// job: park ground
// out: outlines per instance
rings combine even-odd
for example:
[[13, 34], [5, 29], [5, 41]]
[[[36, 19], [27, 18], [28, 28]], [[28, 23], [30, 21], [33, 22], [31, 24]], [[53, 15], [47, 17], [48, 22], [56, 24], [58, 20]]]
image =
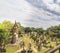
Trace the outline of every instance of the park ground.
[[[28, 44], [31, 43], [32, 45], [32, 47], [33, 53], [43, 53], [51, 48], [47, 48], [43, 47], [42, 48], [39, 52], [37, 49], [37, 47], [33, 39], [32, 39], [27, 35], [25, 35], [21, 38], [23, 39], [25, 44], [25, 48], [27, 48], [26, 51], [28, 48]], [[20, 44], [16, 45], [18, 46], [8, 46], [7, 48], [7, 52], [5, 53], [20, 53], [20, 52], [22, 48], [20, 48]], [[56, 42], [51, 42], [51, 44], [52, 46], [56, 47]], [[50, 46], [50, 44], [48, 44], [45, 46]], [[58, 51], [57, 51], [54, 53], [58, 53]]]

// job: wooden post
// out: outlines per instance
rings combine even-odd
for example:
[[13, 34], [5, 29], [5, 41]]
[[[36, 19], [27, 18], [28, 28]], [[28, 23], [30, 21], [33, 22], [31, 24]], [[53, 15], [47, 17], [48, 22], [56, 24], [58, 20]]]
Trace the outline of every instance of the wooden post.
[[48, 50], [47, 52], [44, 53], [53, 53], [58, 50], [59, 50], [59, 53], [60, 53], [60, 45], [56, 46], [57, 47], [50, 49], [52, 50]]

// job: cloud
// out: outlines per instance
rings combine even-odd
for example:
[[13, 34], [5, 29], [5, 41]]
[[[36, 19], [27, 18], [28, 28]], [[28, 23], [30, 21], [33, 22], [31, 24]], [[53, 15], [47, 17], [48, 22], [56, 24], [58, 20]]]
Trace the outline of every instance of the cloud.
[[[60, 20], [60, 11], [59, 10], [60, 6], [57, 4], [56, 3], [58, 3], [58, 0], [57, 2], [55, 1], [56, 2], [54, 5], [54, 2], [51, 0], [0, 0], [0, 8], [1, 6], [0, 11], [0, 22], [1, 22], [5, 20], [9, 20], [13, 22], [16, 20], [21, 23], [22, 26], [29, 27], [27, 26], [32, 27], [39, 27], [48, 28], [48, 27], [60, 24], [59, 18]], [[56, 6], [56, 7], [55, 8], [55, 6]]]
[[27, 0], [30, 4], [31, 2], [31, 4], [39, 9], [42, 8], [44, 10], [49, 12], [50, 13], [54, 14], [58, 16], [60, 16], [60, 6], [57, 4], [53, 2], [55, 1], [51, 0], [34, 0], [30, 1], [32, 0]]
[[[4, 19], [9, 19], [12, 21], [16, 19], [20, 21], [20, 22], [24, 22], [24, 18], [25, 20], [28, 16], [29, 18], [29, 15], [32, 9], [31, 9], [30, 5], [26, 2], [24, 1], [26, 0], [1, 0], [3, 1], [0, 0], [0, 8], [1, 6], [0, 11], [0, 17]], [[12, 18], [13, 19], [11, 19], [11, 18]]]
[[52, 19], [60, 22], [60, 18], [52, 18]]
[[59, 5], [60, 5], [60, 0], [53, 0], [53, 2]]
[[[36, 20], [39, 19], [38, 22], [40, 23], [42, 20], [43, 25], [39, 24], [42, 25], [39, 27], [43, 26], [42, 27], [48, 28], [47, 27], [56, 25], [60, 24], [60, 21], [57, 19], [60, 18], [60, 11], [59, 10], [60, 6], [59, 5], [54, 3], [53, 0], [27, 0], [33, 7], [34, 5], [34, 15], [31, 15], [32, 18], [30, 18], [32, 21], [33, 17], [35, 21], [36, 18]], [[39, 4], [39, 2], [40, 2], [40, 3]], [[47, 24], [46, 25], [46, 23], [47, 23]]]

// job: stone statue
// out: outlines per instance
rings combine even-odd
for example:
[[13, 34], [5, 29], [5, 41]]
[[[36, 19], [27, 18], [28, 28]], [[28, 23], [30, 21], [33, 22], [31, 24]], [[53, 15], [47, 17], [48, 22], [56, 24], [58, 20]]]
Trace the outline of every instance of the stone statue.
[[5, 53], [6, 51], [6, 46], [4, 40], [4, 38], [0, 44], [0, 51], [1, 53]]
[[29, 48], [27, 52], [28, 53], [32, 53], [31, 44], [32, 43], [29, 43], [29, 47], [27, 48]]
[[12, 30], [13, 35], [12, 33], [12, 39], [11, 43], [13, 43], [13, 44], [17, 42], [18, 40], [18, 25], [15, 21], [15, 23]]
[[25, 50], [23, 45], [23, 51], [22, 49], [21, 53], [26, 53], [26, 50]]

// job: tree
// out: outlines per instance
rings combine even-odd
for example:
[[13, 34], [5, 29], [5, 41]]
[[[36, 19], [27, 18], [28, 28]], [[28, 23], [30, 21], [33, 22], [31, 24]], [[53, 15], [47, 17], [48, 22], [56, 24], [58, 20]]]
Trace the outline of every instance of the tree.
[[5, 38], [6, 44], [11, 40], [8, 41], [8, 40], [12, 33], [11, 30], [13, 26], [13, 25], [14, 24], [9, 21], [4, 21], [4, 22], [0, 24], [0, 35], [3, 34], [1, 35]]
[[28, 33], [32, 31], [30, 27], [27, 27], [24, 29], [25, 33]]
[[42, 35], [44, 33], [44, 29], [42, 28], [36, 28], [35, 31], [36, 31], [38, 35]]
[[60, 38], [60, 25], [56, 26], [53, 26], [47, 29], [47, 31], [49, 34], [49, 35]]

